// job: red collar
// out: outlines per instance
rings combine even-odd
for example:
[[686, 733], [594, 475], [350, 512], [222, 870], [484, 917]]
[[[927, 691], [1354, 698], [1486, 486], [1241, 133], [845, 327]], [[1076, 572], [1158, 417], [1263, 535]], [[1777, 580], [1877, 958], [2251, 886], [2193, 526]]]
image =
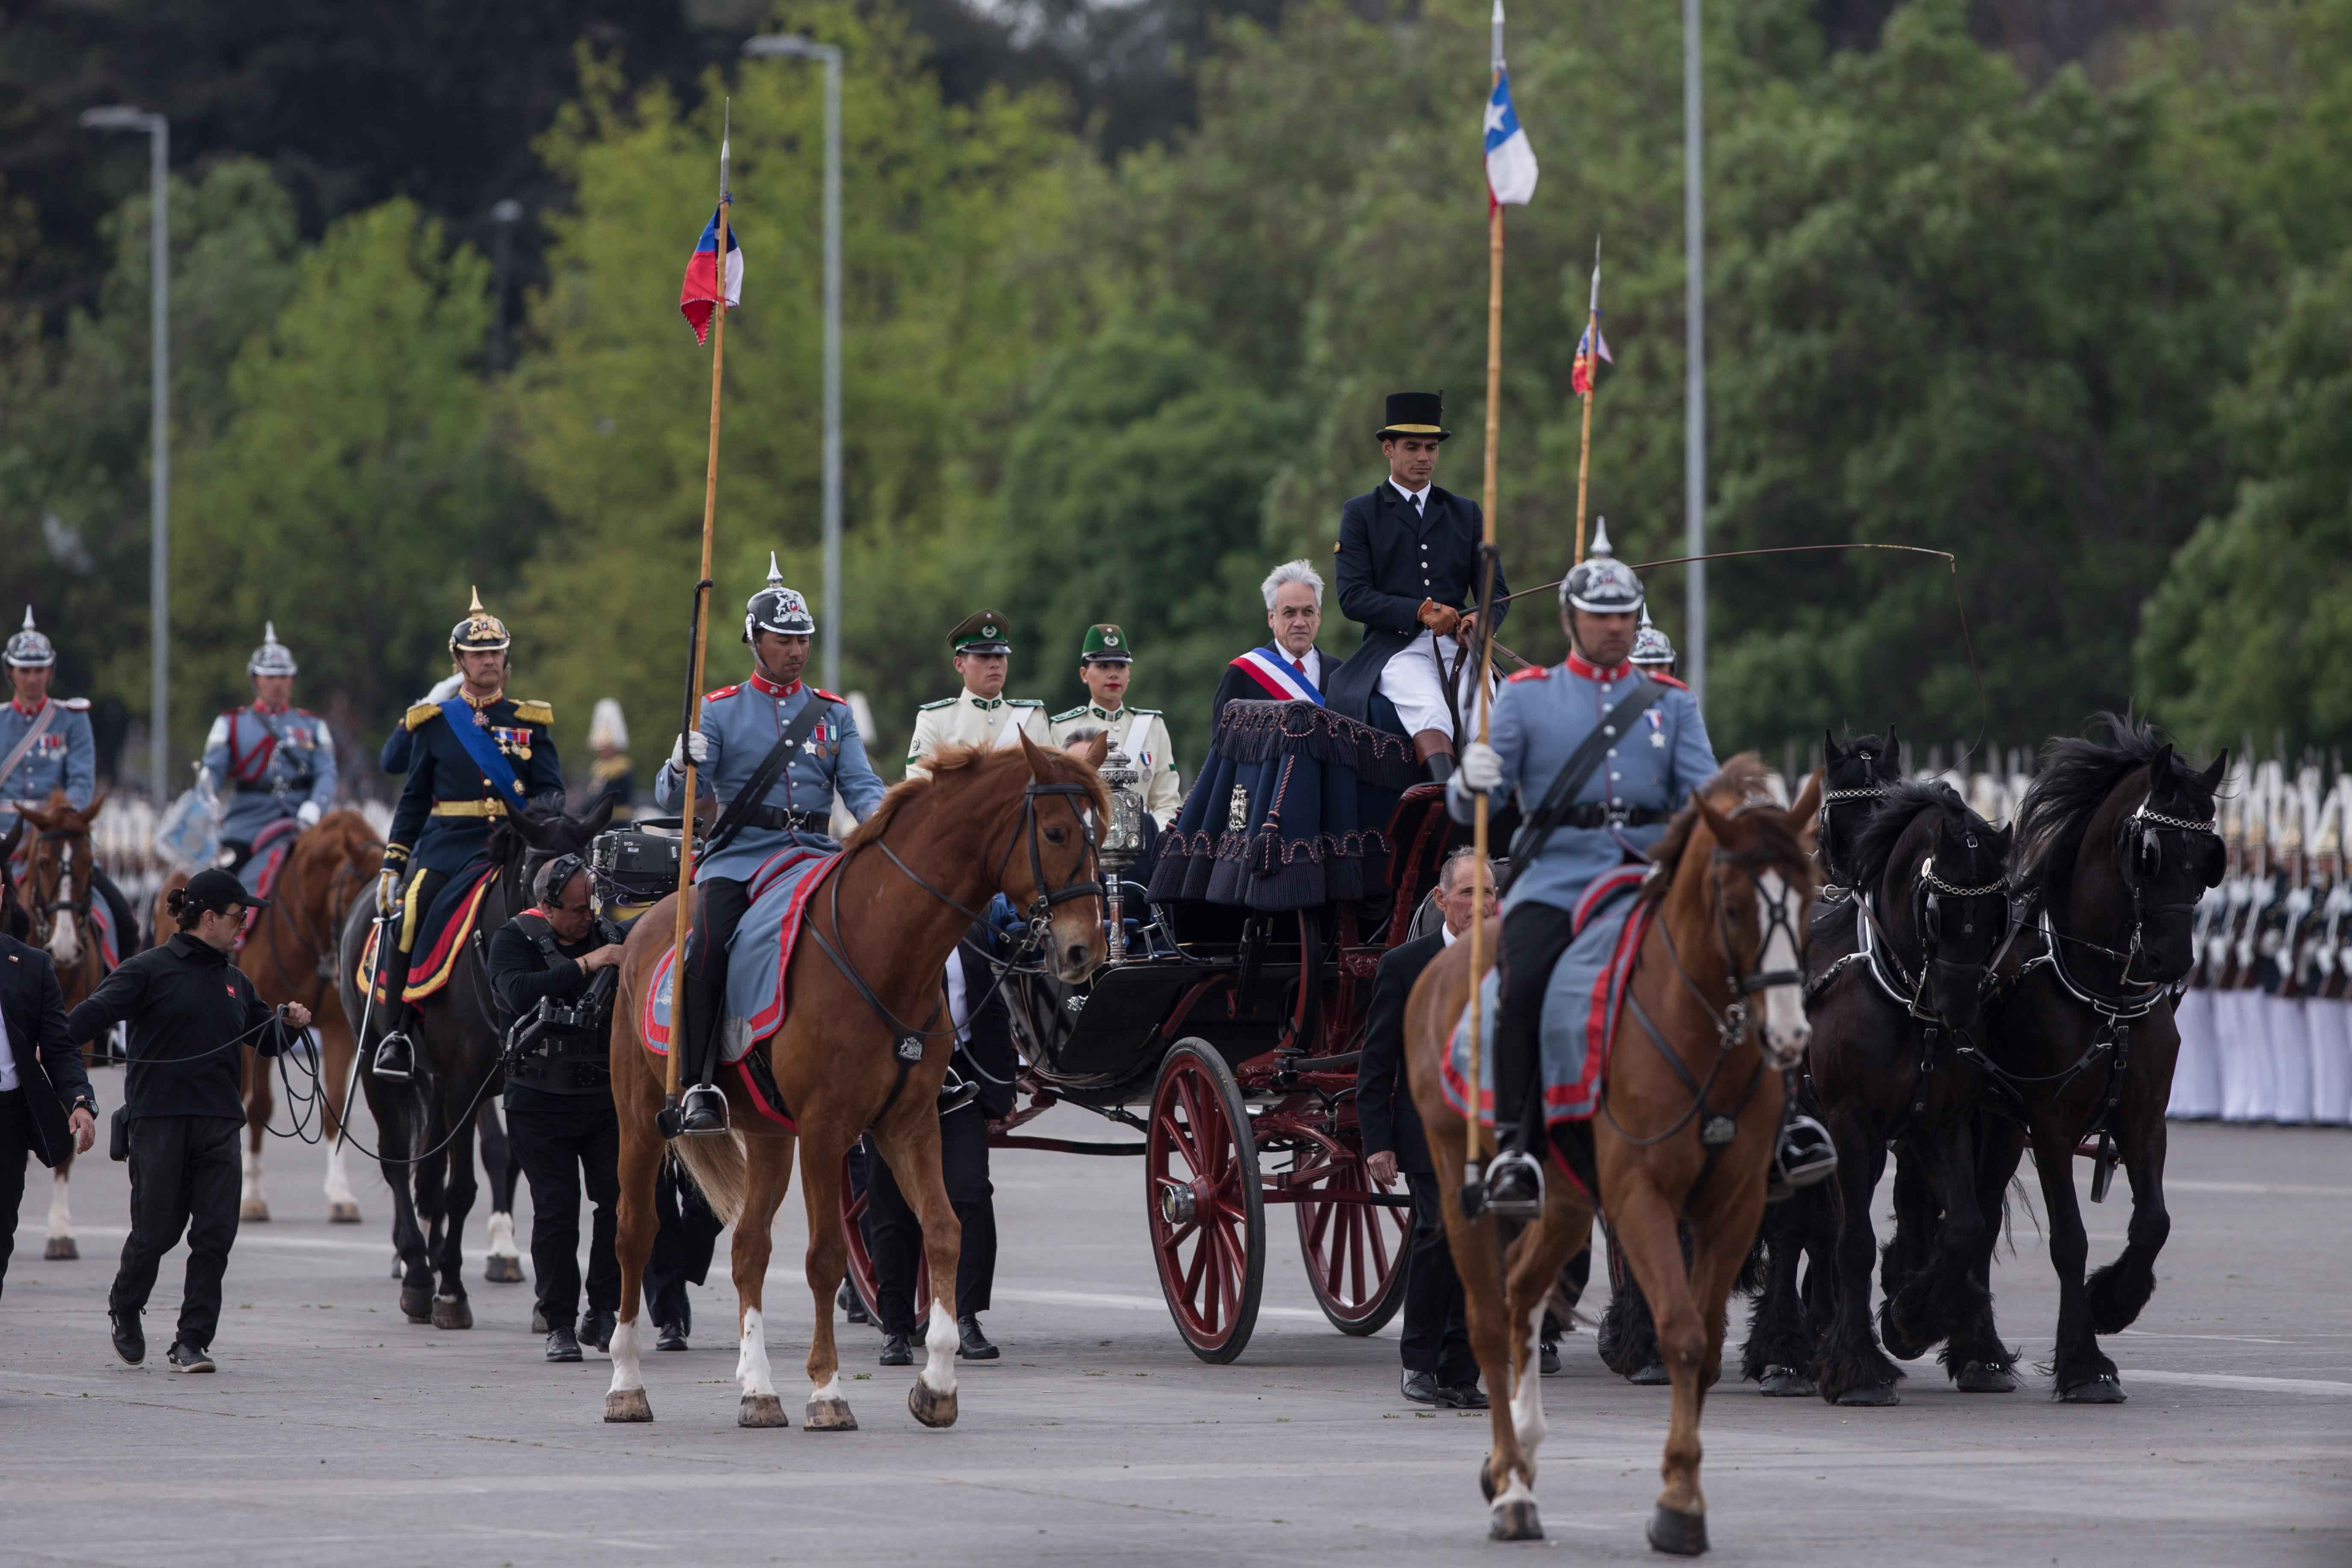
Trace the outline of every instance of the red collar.
[[26, 707], [20, 699], [12, 698], [9, 705], [21, 714], [28, 718], [37, 716], [50, 700], [45, 697], [40, 703], [29, 708]]
[[257, 700], [251, 706], [253, 711], [258, 714], [273, 716], [281, 715], [290, 711], [290, 705], [281, 705], [273, 708]]
[[782, 698], [796, 694], [803, 689], [803, 682], [797, 679], [788, 685], [781, 685], [765, 676], [764, 672], [755, 669], [747, 682], [754, 689], [772, 697]]
[[1596, 681], [1612, 681], [1627, 678], [1634, 672], [1634, 668], [1629, 661], [1605, 668], [1594, 665], [1572, 651], [1564, 665], [1570, 675]]

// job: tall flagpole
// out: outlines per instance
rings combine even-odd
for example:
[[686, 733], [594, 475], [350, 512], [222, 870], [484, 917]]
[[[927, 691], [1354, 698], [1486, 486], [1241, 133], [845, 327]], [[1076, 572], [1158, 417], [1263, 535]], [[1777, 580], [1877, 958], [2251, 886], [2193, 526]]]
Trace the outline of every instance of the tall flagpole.
[[[688, 731], [698, 728], [708, 629], [706, 604], [712, 571], [716, 491], [719, 451], [725, 322], [727, 317], [730, 212], [729, 170], [730, 154], [731, 99], [723, 110], [716, 260], [715, 314], [705, 505], [702, 524], [688, 711]], [[666, 1111], [674, 1114], [679, 1103], [681, 1060], [686, 1036], [684, 953], [692, 918], [688, 895], [694, 865], [694, 829], [697, 798], [697, 770], [691, 749], [685, 751], [682, 784], [683, 814], [677, 896], [675, 912], [672, 995], [673, 1037], [665, 1063]]]
[[[1478, 601], [1480, 629], [1476, 683], [1479, 743], [1488, 742], [1490, 702], [1487, 699], [1492, 659], [1492, 561], [1496, 540], [1497, 479], [1504, 246], [1504, 209], [1489, 186], [1489, 279], [1486, 425], [1482, 500], [1484, 578]], [[1477, 1098], [1482, 1091], [1482, 990], [1486, 966], [1485, 893], [1488, 883], [1489, 806], [1484, 791], [1474, 794], [1473, 916], [1469, 937], [1471, 984], [1467, 1014], [1467, 1080], [1471, 1087], [1471, 1113], [1466, 1120], [1465, 1190], [1480, 1190], [1484, 1120]], [[1496, 0], [1492, 15], [1492, 92], [1502, 81], [1504, 11], [1501, 0]]]
[[1582, 358], [1585, 375], [1574, 547], [1572, 564], [1580, 563], [1585, 555], [1587, 503], [1594, 393], [1596, 389], [1601, 341], [1598, 321], [1598, 292], [1601, 264], [1601, 240], [1596, 235], [1594, 265], [1591, 276], [1587, 332]]

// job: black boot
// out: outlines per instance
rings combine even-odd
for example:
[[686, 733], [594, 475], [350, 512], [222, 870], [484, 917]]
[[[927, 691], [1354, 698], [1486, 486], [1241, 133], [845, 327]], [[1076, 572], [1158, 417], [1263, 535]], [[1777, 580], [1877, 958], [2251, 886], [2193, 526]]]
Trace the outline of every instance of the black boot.
[[978, 1361], [989, 1361], [998, 1359], [1001, 1353], [999, 1348], [986, 1339], [975, 1313], [959, 1317], [960, 1344], [958, 1352], [959, 1358]]
[[112, 1343], [121, 1360], [130, 1364], [136, 1365], [143, 1362], [146, 1348], [140, 1314], [135, 1311], [110, 1310], [110, 1317]]
[[393, 1084], [405, 1084], [413, 1080], [414, 1073], [414, 1052], [411, 1041], [404, 1027], [396, 1026], [378, 1042], [372, 1066], [373, 1074], [381, 1081]]
[[1455, 758], [1452, 752], [1434, 752], [1426, 759], [1425, 765], [1431, 782], [1442, 785], [1448, 782], [1455, 771]]
[[1822, 1124], [1810, 1115], [1791, 1110], [1784, 1120], [1776, 1146], [1774, 1164], [1768, 1179], [1768, 1201], [1779, 1201], [1834, 1173], [1838, 1163], [1835, 1146]]
[[908, 1335], [893, 1333], [887, 1336], [885, 1346], [877, 1359], [877, 1364], [884, 1366], [903, 1366], [911, 1364], [913, 1359]]
[[545, 1339], [544, 1358], [551, 1363], [579, 1363], [584, 1358], [573, 1326], [567, 1324], [557, 1324], [549, 1331]]
[[681, 1103], [681, 1133], [687, 1136], [726, 1134], [729, 1130], [728, 1104], [723, 1092], [709, 1082], [697, 1082], [686, 1090]]

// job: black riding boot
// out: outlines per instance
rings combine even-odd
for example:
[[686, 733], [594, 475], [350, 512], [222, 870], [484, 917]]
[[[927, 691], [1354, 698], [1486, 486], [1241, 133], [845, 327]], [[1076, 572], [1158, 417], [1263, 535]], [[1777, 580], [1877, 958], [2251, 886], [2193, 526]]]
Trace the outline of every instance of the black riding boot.
[[1542, 1146], [1546, 1125], [1543, 1107], [1540, 1030], [1543, 999], [1553, 968], [1574, 937], [1571, 911], [1530, 902], [1510, 911], [1505, 920], [1498, 959], [1500, 996], [1495, 1032], [1495, 1101], [1497, 1155], [1486, 1175], [1487, 1203], [1502, 1218], [1534, 1218], [1540, 1211], [1543, 1194]]
[[696, 912], [676, 993], [684, 1004], [678, 1011], [687, 1054], [680, 1061], [681, 1081], [690, 1085], [682, 1098], [680, 1129], [684, 1135], [718, 1134], [730, 1129], [726, 1096], [714, 1085], [725, 1004], [728, 945], [750, 902], [748, 885], [734, 879], [714, 878], [698, 883]]

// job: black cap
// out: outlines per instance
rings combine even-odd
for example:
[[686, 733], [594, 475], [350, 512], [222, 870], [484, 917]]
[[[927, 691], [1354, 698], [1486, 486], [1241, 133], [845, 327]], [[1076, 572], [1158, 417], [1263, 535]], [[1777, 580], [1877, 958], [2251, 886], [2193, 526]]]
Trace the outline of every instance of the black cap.
[[269, 900], [255, 894], [244, 885], [238, 878], [225, 868], [212, 868], [201, 871], [189, 880], [184, 890], [183, 911], [189, 914], [223, 911], [240, 905], [251, 908], [268, 907]]

